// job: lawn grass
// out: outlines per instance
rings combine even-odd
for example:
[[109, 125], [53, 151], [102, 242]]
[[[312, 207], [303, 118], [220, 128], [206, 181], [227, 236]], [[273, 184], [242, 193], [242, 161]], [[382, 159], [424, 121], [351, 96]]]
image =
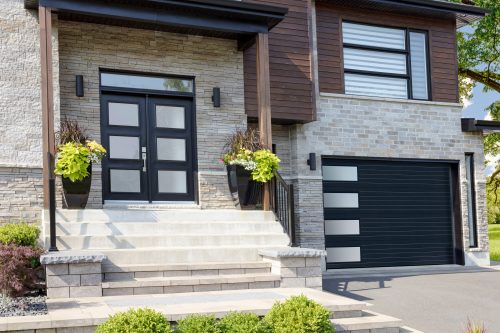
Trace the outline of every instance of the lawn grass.
[[491, 260], [494, 261], [500, 261], [500, 224], [491, 224], [493, 225], [489, 225], [489, 230], [490, 248], [490, 252]]

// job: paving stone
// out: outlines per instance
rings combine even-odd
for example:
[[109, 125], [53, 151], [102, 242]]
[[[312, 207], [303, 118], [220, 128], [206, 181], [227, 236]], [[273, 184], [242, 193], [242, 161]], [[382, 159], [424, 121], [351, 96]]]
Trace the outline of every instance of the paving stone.
[[102, 274], [85, 274], [80, 276], [81, 278], [81, 286], [95, 286], [99, 285], [100, 287], [102, 280]]
[[102, 296], [102, 287], [100, 286], [82, 286], [78, 287], [70, 287], [70, 298], [87, 297], [98, 297]]
[[163, 292], [163, 288], [165, 287], [140, 287], [138, 288], [133, 288], [133, 291], [134, 295], [156, 294], [162, 294]]

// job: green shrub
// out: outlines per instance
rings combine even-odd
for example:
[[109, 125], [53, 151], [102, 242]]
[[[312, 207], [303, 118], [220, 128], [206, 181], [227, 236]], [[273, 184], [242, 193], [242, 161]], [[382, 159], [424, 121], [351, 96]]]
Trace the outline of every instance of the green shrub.
[[108, 320], [97, 327], [96, 333], [171, 333], [173, 332], [168, 321], [162, 314], [151, 309], [132, 309], [126, 312], [123, 312], [110, 316]]
[[270, 326], [273, 333], [332, 333], [334, 330], [330, 322], [330, 313], [328, 309], [302, 295], [293, 297], [282, 303], [278, 302], [273, 306], [269, 313], [265, 316], [265, 320]]
[[266, 323], [260, 320], [258, 316], [252, 313], [241, 313], [235, 312], [226, 316], [219, 321], [218, 325], [221, 333], [271, 333], [270, 329]]
[[13, 223], [0, 226], [0, 244], [9, 245], [11, 244], [21, 246], [29, 246], [33, 247], [37, 246], [40, 233], [40, 229], [35, 225], [24, 223]]
[[220, 333], [215, 317], [207, 315], [191, 315], [178, 322], [178, 326], [176, 332], [181, 333]]

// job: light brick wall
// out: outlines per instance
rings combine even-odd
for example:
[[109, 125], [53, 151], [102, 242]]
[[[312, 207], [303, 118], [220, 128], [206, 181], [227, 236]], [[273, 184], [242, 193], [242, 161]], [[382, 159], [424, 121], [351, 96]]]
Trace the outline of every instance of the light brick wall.
[[[225, 169], [220, 160], [225, 140], [235, 129], [246, 127], [246, 117], [244, 109], [243, 56], [237, 49], [236, 41], [205, 37], [83, 23], [69, 22], [60, 22], [61, 115], [79, 121], [93, 139], [100, 140], [99, 68], [195, 76], [198, 159], [201, 204], [205, 207], [233, 207], [227, 186], [227, 181], [223, 180]], [[99, 180], [93, 186], [89, 206], [99, 208], [101, 201]], [[85, 96], [81, 98], [75, 96], [75, 77], [78, 73], [84, 76]], [[221, 87], [222, 108], [214, 108], [211, 101], [212, 87]], [[217, 188], [217, 195], [211, 196], [203, 194], [213, 188]], [[95, 168], [94, 181], [98, 176], [99, 168]]]
[[[321, 173], [321, 155], [434, 159], [460, 160], [460, 178], [462, 198], [462, 212], [464, 243], [467, 252], [471, 253], [478, 252], [479, 257], [488, 251], [483, 143], [481, 134], [462, 133], [461, 128], [461, 106], [453, 104], [407, 101], [399, 101], [338, 95], [322, 94], [321, 107], [317, 113], [318, 121], [303, 125], [294, 125], [291, 130], [292, 178], [296, 184], [296, 192], [298, 232], [302, 247], [324, 248], [324, 238], [319, 236], [323, 234], [324, 230]], [[475, 153], [475, 173], [477, 196], [479, 238], [479, 248], [469, 250], [465, 182], [464, 157], [465, 152]], [[305, 162], [310, 152], [317, 153], [317, 171], [311, 171]]]

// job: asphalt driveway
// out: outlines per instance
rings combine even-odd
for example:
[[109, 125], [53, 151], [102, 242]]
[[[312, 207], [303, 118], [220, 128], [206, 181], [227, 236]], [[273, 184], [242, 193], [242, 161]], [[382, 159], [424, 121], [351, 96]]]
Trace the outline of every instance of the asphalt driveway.
[[394, 271], [390, 270], [351, 274], [346, 271], [324, 276], [324, 289], [331, 292], [358, 300], [365, 301], [374, 305], [371, 310], [402, 319], [406, 325], [427, 333], [462, 333], [468, 318], [476, 322], [483, 322], [488, 333], [500, 333], [500, 265], [489, 269], [469, 269], [461, 267], [445, 268], [430, 268], [424, 272], [398, 270]]

